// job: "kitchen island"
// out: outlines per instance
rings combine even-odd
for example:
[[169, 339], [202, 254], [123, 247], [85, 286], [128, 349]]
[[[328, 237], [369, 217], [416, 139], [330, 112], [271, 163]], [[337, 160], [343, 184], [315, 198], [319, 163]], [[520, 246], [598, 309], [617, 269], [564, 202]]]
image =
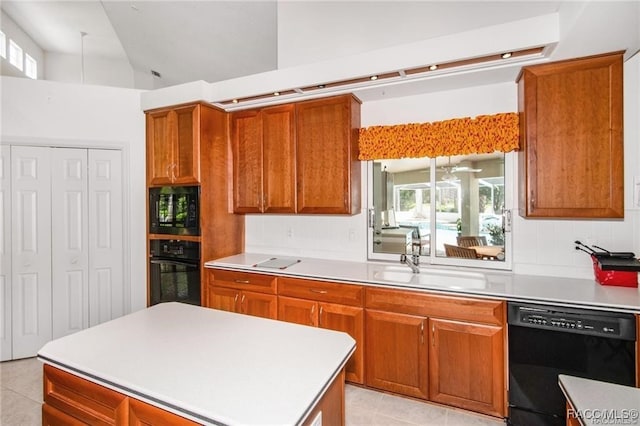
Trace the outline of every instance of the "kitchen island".
[[[113, 414], [115, 424], [137, 424], [137, 413], [159, 410], [165, 424], [191, 424], [242, 425], [273, 424], [285, 425], [310, 424], [344, 424], [344, 366], [355, 349], [355, 341], [344, 333], [242, 315], [178, 303], [164, 303], [50, 342], [40, 350], [37, 357], [45, 363], [44, 385], [43, 424], [61, 424], [45, 420], [71, 417], [89, 424], [94, 414], [96, 421]], [[103, 406], [113, 404], [114, 409], [105, 414]], [[97, 395], [106, 395], [103, 401], [90, 401]], [[99, 406], [98, 413], [91, 413], [91, 407]]]

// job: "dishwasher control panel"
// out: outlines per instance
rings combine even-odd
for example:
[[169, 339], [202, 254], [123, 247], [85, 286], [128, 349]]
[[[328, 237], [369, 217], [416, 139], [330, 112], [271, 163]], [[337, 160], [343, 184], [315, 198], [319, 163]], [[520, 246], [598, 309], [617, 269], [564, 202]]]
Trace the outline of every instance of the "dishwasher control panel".
[[513, 303], [509, 303], [508, 322], [510, 326], [523, 326], [550, 330], [554, 330], [599, 336], [608, 336], [628, 340], [636, 340], [635, 318], [633, 314], [615, 313], [592, 310], [540, 305]]

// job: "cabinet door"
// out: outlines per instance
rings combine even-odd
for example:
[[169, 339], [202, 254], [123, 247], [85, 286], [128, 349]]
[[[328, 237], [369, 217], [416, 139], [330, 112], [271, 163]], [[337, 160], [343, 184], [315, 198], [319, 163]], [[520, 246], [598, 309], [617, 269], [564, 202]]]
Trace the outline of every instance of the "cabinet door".
[[318, 309], [317, 302], [309, 300], [285, 297], [280, 296], [278, 299], [278, 319], [283, 321], [305, 325], [312, 326], [318, 326]]
[[52, 335], [54, 339], [79, 331], [89, 326], [89, 283], [88, 270], [89, 266], [88, 233], [88, 202], [87, 149], [56, 148], [49, 151], [52, 158], [51, 177], [51, 192], [54, 203], [51, 210], [51, 220], [55, 225], [51, 227], [52, 251]]
[[[296, 107], [297, 124], [296, 128], [297, 146], [297, 209], [298, 213], [354, 214], [359, 211], [360, 189], [360, 164], [357, 158], [357, 127], [359, 127], [359, 104], [349, 95], [326, 99], [302, 102], [298, 103]], [[358, 114], [354, 114], [357, 108]], [[358, 122], [354, 123], [355, 118]]]
[[210, 285], [207, 292], [207, 302], [206, 307], [232, 312], [239, 312], [238, 305], [240, 295], [240, 291], [221, 287], [212, 286]]
[[590, 218], [624, 218], [623, 191], [623, 70], [622, 53], [524, 67], [518, 83], [521, 145], [518, 155], [520, 183], [520, 214], [529, 217]]
[[146, 155], [147, 163], [147, 185], [166, 185], [172, 183], [173, 169], [172, 171], [173, 159], [173, 141], [171, 119], [171, 110], [162, 110], [162, 111], [146, 113], [146, 135], [147, 151]]
[[427, 356], [427, 346], [425, 340], [425, 328], [427, 319], [423, 317], [377, 311], [367, 309], [366, 313], [365, 352], [366, 363], [365, 372], [365, 385], [405, 395], [426, 399], [428, 395]]
[[0, 361], [8, 360], [12, 358], [12, 328], [11, 262], [12, 258], [11, 251], [11, 206], [10, 147], [2, 144], [1, 148], [0, 179], [1, 186], [0, 195], [0, 213], [2, 216], [0, 223], [0, 233], [3, 235], [0, 243]]
[[345, 367], [346, 379], [349, 381], [362, 384], [364, 379], [363, 375], [364, 365], [364, 308], [326, 303], [319, 303], [319, 316], [318, 323], [319, 327], [348, 333], [350, 336], [356, 340], [356, 350], [348, 362]]
[[285, 105], [268, 108], [261, 110], [263, 130], [262, 134], [263, 158], [263, 212], [268, 213], [295, 213], [296, 209], [295, 146], [295, 105]]
[[124, 272], [124, 245], [122, 229], [124, 216], [123, 212], [122, 151], [90, 149], [88, 153], [89, 170], [88, 174], [89, 184], [88, 188], [89, 214], [89, 326], [93, 326], [124, 315], [125, 311], [124, 302], [126, 298]]
[[12, 288], [12, 315], [13, 359], [33, 356], [52, 337], [51, 318], [52, 314], [51, 305], [52, 297], [51, 276], [51, 161], [49, 148], [18, 146], [11, 146], [12, 200]]
[[505, 415], [505, 409], [504, 338], [502, 327], [435, 319], [429, 319], [429, 325], [431, 345], [429, 360], [429, 373], [430, 377], [429, 394], [432, 401], [501, 417]]
[[129, 420], [128, 424], [131, 426], [142, 426], [146, 425], [161, 426], [195, 426], [199, 424], [192, 421], [162, 409], [140, 401], [130, 397], [129, 402]]
[[198, 184], [200, 180], [200, 159], [199, 155], [200, 151], [200, 130], [199, 113], [200, 105], [191, 105], [186, 107], [177, 108], [173, 111], [175, 123], [173, 150], [172, 179], [174, 184]]
[[261, 115], [258, 110], [252, 110], [233, 113], [231, 120], [232, 125], [233, 175], [234, 213], [262, 213], [263, 199], [263, 184], [262, 177], [263, 163], [262, 140], [262, 124]]
[[242, 292], [240, 296], [240, 313], [266, 318], [273, 319], [277, 319], [277, 296], [259, 293], [249, 292]]

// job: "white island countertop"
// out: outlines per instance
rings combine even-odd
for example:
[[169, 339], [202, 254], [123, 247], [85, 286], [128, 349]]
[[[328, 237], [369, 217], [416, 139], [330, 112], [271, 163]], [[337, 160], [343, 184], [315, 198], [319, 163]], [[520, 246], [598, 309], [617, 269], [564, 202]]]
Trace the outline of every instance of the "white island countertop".
[[640, 389], [632, 387], [565, 375], [559, 375], [559, 384], [563, 392], [576, 412], [571, 414], [577, 415], [585, 426], [608, 424], [625, 424], [634, 425], [640, 423]]
[[[244, 253], [206, 262], [205, 267], [264, 273], [305, 278], [418, 290], [449, 294], [466, 295], [487, 298], [496, 298], [516, 301], [598, 309], [610, 311], [631, 312], [635, 313], [640, 312], [640, 292], [638, 288], [599, 285], [595, 280], [526, 275], [522, 275], [493, 270], [470, 270], [462, 268], [427, 266], [421, 266], [420, 274], [412, 274], [408, 266], [386, 262], [363, 262], [331, 260], [253, 253]], [[287, 266], [284, 269], [260, 266], [266, 261], [275, 257]]]
[[37, 355], [42, 361], [91, 381], [200, 423], [234, 425], [294, 425], [302, 422], [340, 372], [355, 348], [355, 341], [345, 333], [226, 312], [173, 302], [160, 304], [47, 343]]

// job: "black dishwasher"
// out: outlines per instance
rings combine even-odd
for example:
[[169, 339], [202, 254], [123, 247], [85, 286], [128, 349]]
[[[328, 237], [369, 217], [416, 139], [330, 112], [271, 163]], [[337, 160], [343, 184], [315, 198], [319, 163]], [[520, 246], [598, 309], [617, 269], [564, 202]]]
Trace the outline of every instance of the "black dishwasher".
[[509, 405], [508, 424], [516, 426], [542, 426], [565, 425], [565, 399], [558, 384], [558, 374], [564, 374], [625, 385], [635, 386], [636, 368], [635, 342], [636, 338], [635, 316], [631, 314], [511, 302], [508, 304], [509, 362]]

